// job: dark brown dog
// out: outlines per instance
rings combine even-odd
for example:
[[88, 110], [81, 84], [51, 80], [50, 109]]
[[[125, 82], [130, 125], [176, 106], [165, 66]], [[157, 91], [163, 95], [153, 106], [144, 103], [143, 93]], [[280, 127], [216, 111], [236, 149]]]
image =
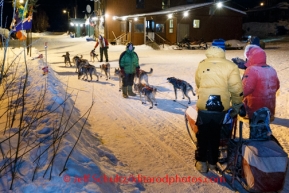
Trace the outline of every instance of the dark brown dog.
[[175, 78], [176, 77], [170, 77], [166, 79], [173, 85], [175, 94], [175, 99], [174, 101], [178, 100], [177, 99], [177, 89], [180, 89], [182, 91], [183, 95], [183, 99], [185, 98], [184, 96], [186, 96], [189, 100], [188, 104], [190, 104], [191, 103], [190, 98], [188, 95], [188, 92], [191, 91], [192, 91], [192, 92], [194, 96], [196, 95], [194, 91], [192, 86], [190, 84], [183, 80]]

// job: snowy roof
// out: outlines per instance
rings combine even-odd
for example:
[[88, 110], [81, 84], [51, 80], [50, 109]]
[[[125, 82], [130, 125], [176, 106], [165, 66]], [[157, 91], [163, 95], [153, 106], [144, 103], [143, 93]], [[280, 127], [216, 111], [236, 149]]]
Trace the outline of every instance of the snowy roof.
[[[128, 15], [118, 16], [121, 17], [125, 17], [130, 18], [139, 17], [155, 15], [160, 15], [169, 14], [177, 12], [188, 11], [188, 10], [197, 9], [203, 7], [212, 5], [217, 3], [211, 2], [209, 3], [191, 4], [183, 5], [172, 7], [159, 11], [147, 13], [136, 14], [132, 15]], [[223, 5], [223, 7], [242, 14], [246, 15], [246, 12]]]

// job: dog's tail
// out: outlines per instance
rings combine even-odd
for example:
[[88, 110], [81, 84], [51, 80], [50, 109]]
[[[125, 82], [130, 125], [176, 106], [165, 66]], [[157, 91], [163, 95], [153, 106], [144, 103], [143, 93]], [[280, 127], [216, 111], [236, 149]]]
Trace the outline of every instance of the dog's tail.
[[153, 73], [153, 69], [151, 67], [149, 72], [146, 73], [148, 74], [152, 74]]
[[193, 87], [189, 84], [189, 86], [191, 89], [193, 96], [196, 96], [196, 94]]
[[98, 78], [96, 79], [99, 80], [99, 76], [97, 72], [95, 67], [94, 66], [93, 71], [94, 75]]

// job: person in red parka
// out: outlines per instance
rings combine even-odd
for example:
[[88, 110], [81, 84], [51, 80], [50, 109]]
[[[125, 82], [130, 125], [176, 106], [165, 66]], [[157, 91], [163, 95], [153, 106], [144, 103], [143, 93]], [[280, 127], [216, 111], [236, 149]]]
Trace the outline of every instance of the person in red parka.
[[280, 86], [280, 83], [276, 71], [273, 67], [266, 64], [266, 54], [264, 50], [257, 46], [249, 46], [245, 50], [245, 54], [244, 54], [247, 58], [247, 62], [245, 63], [246, 69], [243, 76], [242, 81], [244, 98], [243, 101], [247, 113], [246, 117], [250, 119], [252, 118], [254, 112], [263, 107], [267, 107], [270, 111], [271, 115], [270, 116], [270, 121], [274, 120], [276, 101], [276, 93]]
[[98, 40], [94, 47], [94, 51], [98, 46], [99, 44], [100, 46], [100, 61], [98, 62], [103, 62], [103, 54], [105, 55], [106, 61], [106, 62], [110, 61], [108, 59], [108, 52], [109, 44], [107, 40], [107, 39], [100, 35], [99, 36]]

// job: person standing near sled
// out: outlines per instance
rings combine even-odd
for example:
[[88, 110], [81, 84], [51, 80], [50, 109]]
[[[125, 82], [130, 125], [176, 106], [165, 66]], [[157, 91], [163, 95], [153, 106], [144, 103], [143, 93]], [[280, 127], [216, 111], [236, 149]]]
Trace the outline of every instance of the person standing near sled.
[[126, 50], [120, 55], [119, 62], [119, 66], [121, 70], [122, 86], [123, 98], [128, 98], [128, 96], [137, 96], [135, 95], [137, 94], [133, 93], [132, 88], [135, 75], [135, 74], [139, 75], [140, 71], [139, 63], [139, 59], [137, 53], [135, 52], [134, 51], [135, 48], [132, 43], [127, 43], [126, 48]]
[[270, 121], [274, 120], [276, 101], [276, 93], [280, 86], [280, 83], [275, 69], [266, 63], [266, 54], [264, 50], [258, 46], [247, 46], [244, 55], [246, 56], [247, 60], [245, 64], [246, 68], [242, 80], [243, 87], [244, 93], [244, 97], [243, 101], [246, 111], [246, 118], [251, 119], [254, 112], [263, 107], [267, 107], [270, 111]]
[[198, 127], [198, 132], [196, 133], [197, 141], [197, 149], [195, 153], [196, 164], [195, 165], [197, 170], [202, 173], [206, 173], [210, 169], [216, 169], [216, 164], [218, 160], [220, 137], [220, 133], [223, 121], [227, 112], [231, 107], [230, 116], [235, 117], [238, 113], [242, 105], [243, 94], [242, 83], [238, 67], [232, 62], [225, 58], [225, 51], [221, 48], [216, 46], [212, 46], [204, 52], [207, 58], [199, 63], [195, 76], [195, 80], [197, 88], [198, 99], [196, 104], [198, 111], [198, 115], [196, 124]]
[[100, 35], [99, 36], [98, 40], [94, 48], [94, 51], [98, 46], [99, 44], [100, 46], [100, 61], [98, 62], [103, 62], [103, 55], [105, 55], [106, 61], [106, 62], [110, 61], [108, 59], [108, 52], [109, 44], [107, 40], [107, 39]]

